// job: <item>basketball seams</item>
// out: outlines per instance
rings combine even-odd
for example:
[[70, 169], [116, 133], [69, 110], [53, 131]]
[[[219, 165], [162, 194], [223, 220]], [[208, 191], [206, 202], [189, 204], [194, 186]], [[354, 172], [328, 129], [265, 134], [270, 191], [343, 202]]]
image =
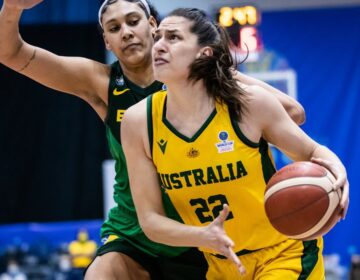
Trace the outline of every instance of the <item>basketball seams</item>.
[[325, 177], [329, 173], [327, 169], [322, 166], [309, 162], [305, 162], [301, 161], [303, 162], [295, 162], [281, 169], [274, 174], [268, 183], [268, 186], [272, 186], [285, 179], [295, 178], [300, 177]]
[[277, 183], [272, 186], [271, 187], [271, 188], [266, 190], [265, 195], [265, 202], [271, 196], [277, 192], [283, 189], [294, 187], [301, 185], [310, 185], [316, 187], [320, 187], [324, 189], [327, 193], [331, 192], [333, 189], [333, 182], [326, 176], [322, 177], [304, 177], [287, 179]]
[[307, 231], [301, 234], [297, 235], [289, 236], [290, 238], [297, 239], [303, 239], [313, 235], [322, 229], [322, 228], [328, 221], [331, 216], [338, 205], [339, 203], [339, 199], [338, 192], [331, 192], [327, 195], [329, 195], [329, 205], [327, 210], [323, 217], [321, 219], [314, 227]]
[[[269, 213], [268, 217], [274, 222], [275, 222], [280, 219], [288, 217], [299, 212], [300, 211], [305, 210], [309, 207], [310, 207], [315, 203], [320, 201], [327, 200], [327, 206], [329, 203], [329, 194], [322, 190], [321, 195], [313, 200], [309, 200], [308, 199], [307, 204], [299, 205], [295, 205], [300, 207], [292, 209], [291, 210], [287, 209], [288, 210], [285, 214], [281, 213], [277, 215], [271, 215], [271, 217]], [[270, 197], [268, 201], [272, 206], [278, 197], [277, 197]], [[324, 209], [324, 214], [325, 214], [327, 209]], [[317, 222], [320, 221], [320, 217], [317, 221]], [[281, 194], [281, 192], [277, 194]], [[267, 207], [265, 210], [267, 211]], [[314, 194], [315, 193], [311, 194], [314, 195]], [[320, 187], [319, 190], [321, 189]]]
[[269, 181], [265, 190], [264, 199], [265, 212], [270, 222], [277, 230], [290, 238], [304, 240], [308, 240], [316, 238], [327, 233], [338, 221], [340, 217], [341, 208], [339, 204], [341, 200], [342, 193], [342, 189], [334, 190], [334, 184], [337, 180], [332, 173], [324, 167], [311, 162], [295, 162], [284, 167], [277, 172]]

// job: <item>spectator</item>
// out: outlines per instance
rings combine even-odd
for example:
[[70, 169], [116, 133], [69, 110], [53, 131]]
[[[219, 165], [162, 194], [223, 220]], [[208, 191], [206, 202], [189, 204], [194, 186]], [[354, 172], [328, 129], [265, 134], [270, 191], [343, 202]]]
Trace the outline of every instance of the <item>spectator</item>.
[[27, 279], [26, 275], [22, 272], [16, 260], [12, 259], [11, 258], [8, 262], [7, 267], [7, 271], [4, 273], [0, 275], [0, 280], [25, 280]]
[[77, 240], [72, 241], [69, 245], [69, 253], [71, 257], [71, 259], [72, 267], [76, 269], [83, 269], [87, 267], [91, 262], [94, 257], [96, 252], [97, 246], [96, 242], [89, 240], [88, 232], [84, 229], [80, 229], [77, 235]]

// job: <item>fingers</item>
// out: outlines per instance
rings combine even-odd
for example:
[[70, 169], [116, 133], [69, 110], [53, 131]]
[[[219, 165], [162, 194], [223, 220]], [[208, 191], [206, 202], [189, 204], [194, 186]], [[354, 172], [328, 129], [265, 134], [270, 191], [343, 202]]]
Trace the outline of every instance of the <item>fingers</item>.
[[347, 180], [346, 183], [345, 183], [342, 191], [342, 195], [340, 203], [341, 209], [342, 207], [342, 211], [341, 215], [342, 219], [345, 219], [347, 212], [349, 204], [349, 183]]
[[224, 204], [223, 206], [223, 210], [219, 213], [218, 217], [215, 219], [214, 223], [216, 223], [218, 225], [223, 225], [227, 218], [230, 211], [229, 212], [229, 208], [227, 204]]
[[225, 234], [223, 237], [223, 241], [225, 249], [225, 253], [227, 253], [227, 249], [228, 251], [229, 247], [232, 252], [232, 248], [236, 245], [235, 244], [232, 239], [231, 239]]
[[344, 187], [346, 185], [347, 181], [346, 175], [342, 173], [339, 173], [337, 176], [337, 178], [335, 182], [333, 188], [335, 189], [333, 190], [338, 190], [340, 188]]
[[340, 169], [337, 165], [327, 160], [326, 160], [319, 158], [311, 158], [311, 161], [320, 165], [324, 167], [330, 172], [334, 175], [336, 180], [333, 185], [333, 189], [336, 190], [342, 187], [346, 184], [347, 178], [346, 173]]
[[221, 243], [223, 244], [219, 247], [222, 248], [219, 252], [221, 254], [231, 261], [236, 265], [238, 269], [240, 274], [243, 275], [246, 273], [245, 267], [242, 264], [240, 260], [234, 252], [232, 248], [235, 246], [234, 242], [228, 237], [224, 231], [224, 223], [226, 220], [230, 212], [229, 208], [230, 207], [226, 204], [223, 205], [223, 210], [219, 213], [218, 217], [211, 223], [216, 227], [220, 227], [224, 234], [223, 235], [219, 240], [221, 240], [220, 245]]
[[336, 178], [336, 181], [334, 182], [333, 189], [335, 190], [339, 190], [337, 189], [342, 188], [342, 194], [340, 202], [340, 206], [342, 209], [341, 216], [344, 220], [347, 213], [347, 212], [349, 204], [349, 183], [347, 179], [346, 173], [342, 171], [341, 170], [338, 166], [334, 164], [329, 161], [319, 158], [311, 158], [311, 161], [318, 164], [323, 166], [329, 170]]
[[323, 158], [316, 158], [312, 157], [311, 160], [313, 162], [324, 167], [328, 170], [337, 178], [337, 176], [339, 172], [339, 170], [334, 170], [334, 163], [333, 165], [330, 161], [322, 159]]
[[340, 203], [340, 204], [343, 209], [346, 205], [349, 198], [349, 185], [348, 181], [346, 181], [343, 187], [341, 200]]
[[317, 158], [313, 157], [311, 158], [311, 162], [312, 162], [316, 163], [320, 165], [323, 165], [323, 160], [321, 158]]
[[244, 275], [246, 272], [246, 270], [242, 263], [238, 257], [234, 252], [231, 247], [227, 247], [227, 252], [226, 257], [236, 265], [241, 275]]

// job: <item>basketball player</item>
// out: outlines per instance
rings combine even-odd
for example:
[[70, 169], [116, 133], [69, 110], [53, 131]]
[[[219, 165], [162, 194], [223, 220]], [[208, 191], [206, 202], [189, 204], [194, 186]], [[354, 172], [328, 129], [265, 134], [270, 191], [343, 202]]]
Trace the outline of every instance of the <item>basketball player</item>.
[[[345, 215], [348, 196], [348, 186], [345, 168], [335, 154], [312, 140], [291, 120], [279, 102], [262, 88], [255, 86], [240, 87], [231, 75], [233, 63], [229, 47], [229, 39], [225, 31], [211, 22], [204, 13], [196, 9], [177, 9], [162, 21], [156, 32], [153, 53], [154, 76], [167, 85], [167, 90], [158, 92], [128, 109], [122, 123], [121, 139], [126, 157], [132, 193], [140, 223], [146, 235], [153, 241], [173, 246], [199, 247], [204, 253], [209, 265], [207, 279], [309, 279], [317, 280], [325, 278], [322, 254], [323, 238], [306, 242], [291, 240], [274, 230], [266, 218], [264, 207], [264, 192], [267, 182], [275, 170], [269, 155], [267, 140], [277, 146], [294, 160], [313, 160], [329, 169], [337, 177], [334, 188], [344, 187], [341, 203]], [[169, 197], [180, 217], [177, 221], [167, 217], [167, 207], [163, 208], [162, 195]], [[245, 275], [241, 278], [239, 272]]]
[[[152, 37], [156, 27], [156, 11], [143, 0], [115, 0], [105, 1], [99, 11], [99, 20], [102, 27], [106, 47], [114, 53], [119, 60], [110, 66], [84, 58], [58, 56], [52, 53], [24, 42], [19, 35], [18, 24], [22, 11], [38, 4], [42, 0], [4, 0], [0, 16], [0, 61], [5, 65], [51, 88], [80, 97], [88, 103], [105, 123], [110, 150], [116, 161], [116, 181], [114, 198], [117, 204], [111, 211], [101, 230], [101, 234], [105, 244], [98, 249], [97, 256], [86, 272], [86, 279], [148, 279], [151, 275], [152, 279], [161, 279], [162, 274], [166, 274], [166, 279], [202, 279], [207, 268], [207, 264], [197, 249], [173, 248], [150, 241], [144, 234], [139, 225], [130, 193], [124, 156], [122, 150], [119, 133], [122, 116], [126, 109], [145, 97], [161, 89], [163, 84], [154, 80], [151, 59]], [[238, 80], [247, 84], [258, 84], [270, 90], [280, 101], [297, 124], [304, 122], [303, 109], [296, 101], [263, 83], [237, 73]], [[169, 274], [169, 266], [174, 276]]]

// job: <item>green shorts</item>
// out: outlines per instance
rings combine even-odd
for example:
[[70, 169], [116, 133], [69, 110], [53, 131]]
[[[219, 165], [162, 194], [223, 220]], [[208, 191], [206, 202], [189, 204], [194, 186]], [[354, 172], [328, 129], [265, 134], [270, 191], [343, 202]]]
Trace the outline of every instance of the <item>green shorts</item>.
[[99, 247], [97, 251], [96, 256], [101, 256], [107, 253], [112, 252], [118, 252], [124, 254], [128, 256], [139, 264], [151, 274], [151, 279], [162, 280], [161, 274], [157, 268], [156, 257], [149, 256], [135, 247], [123, 238], [118, 238], [114, 240], [106, 243], [100, 247]]
[[137, 248], [123, 238], [117, 238], [107, 242], [105, 244], [98, 248], [96, 256], [100, 256], [110, 252], [118, 252], [127, 255], [145, 268], [151, 276], [151, 279], [156, 280], [205, 280], [208, 267], [208, 265], [203, 253], [195, 248], [191, 248], [178, 256], [174, 257], [158, 257], [150, 256]]

